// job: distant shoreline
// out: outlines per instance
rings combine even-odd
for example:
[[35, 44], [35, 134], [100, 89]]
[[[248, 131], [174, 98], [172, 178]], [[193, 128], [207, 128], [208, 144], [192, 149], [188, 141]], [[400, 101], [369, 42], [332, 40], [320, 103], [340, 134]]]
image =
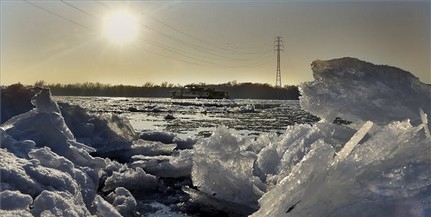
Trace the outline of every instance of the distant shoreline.
[[[53, 96], [92, 96], [115, 97], [149, 97], [170, 98], [170, 92], [176, 90], [183, 88], [183, 86], [164, 83], [157, 85], [151, 83], [147, 83], [142, 86], [122, 85], [113, 85], [97, 83], [88, 83], [90, 82], [74, 84], [45, 84], [42, 80], [33, 85], [36, 87], [49, 87]], [[254, 83], [246, 83], [228, 82], [230, 83], [218, 84], [196, 84], [205, 87], [228, 92], [230, 95], [231, 99], [257, 99], [280, 100], [299, 100], [300, 93], [297, 86], [291, 85], [287, 85], [283, 87], [275, 87], [268, 84]], [[3, 89], [9, 87], [1, 87]], [[21, 84], [13, 84], [16, 85], [23, 85]]]

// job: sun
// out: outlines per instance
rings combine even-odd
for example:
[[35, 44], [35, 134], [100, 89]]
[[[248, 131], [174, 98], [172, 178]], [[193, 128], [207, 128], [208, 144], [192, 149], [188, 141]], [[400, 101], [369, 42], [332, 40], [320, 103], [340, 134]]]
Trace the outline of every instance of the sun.
[[139, 27], [137, 18], [133, 14], [129, 12], [124, 10], [125, 11], [118, 11], [107, 15], [104, 20], [103, 33], [106, 38], [113, 43], [118, 44], [124, 44], [129, 43], [133, 41], [137, 38], [138, 32], [138, 27]]

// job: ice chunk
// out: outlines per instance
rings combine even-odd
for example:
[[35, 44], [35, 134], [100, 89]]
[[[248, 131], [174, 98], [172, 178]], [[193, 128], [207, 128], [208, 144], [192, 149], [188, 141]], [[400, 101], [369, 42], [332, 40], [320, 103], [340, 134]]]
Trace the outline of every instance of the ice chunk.
[[35, 198], [33, 206], [35, 207], [31, 210], [33, 215], [38, 216], [80, 216], [84, 217], [90, 215], [89, 211], [83, 207], [82, 195], [78, 192], [75, 196], [67, 192], [57, 191], [47, 191], [45, 190], [39, 195]]
[[[89, 216], [96, 211], [93, 203], [99, 183], [99, 172], [106, 167], [108, 162], [104, 159], [93, 157], [87, 152], [94, 151], [94, 149], [76, 141], [73, 135], [67, 126], [56, 104], [51, 100], [49, 90], [45, 89], [35, 96], [32, 101], [36, 108], [12, 118], [0, 126], [0, 139], [1, 144], [0, 155], [0, 173], [1, 179], [0, 186], [2, 198], [9, 198], [21, 203], [19, 205], [11, 203], [1, 203], [2, 215], [15, 215], [29, 216], [27, 210], [19, 211], [19, 209], [26, 209], [36, 216]], [[151, 178], [157, 181], [155, 177], [147, 175]], [[31, 202], [32, 209], [28, 208]], [[125, 181], [126, 185], [132, 183]], [[135, 183], [140, 182], [135, 179]], [[10, 193], [19, 191], [20, 193]], [[3, 209], [13, 209], [7, 211]]]
[[[431, 183], [431, 163], [429, 159], [430, 152], [429, 145], [431, 141], [424, 133], [422, 124], [415, 127], [407, 121], [395, 122], [385, 126], [375, 125], [372, 133], [367, 140], [356, 145], [354, 149], [344, 158], [339, 157], [339, 163], [335, 165], [332, 157], [334, 152], [329, 145], [324, 144], [320, 140], [312, 146], [312, 150], [302, 159], [300, 163], [293, 167], [292, 172], [267, 193], [259, 201], [262, 208], [252, 216], [282, 216], [286, 215], [293, 216], [395, 216], [400, 214], [410, 216], [408, 213], [413, 211], [423, 216], [427, 216], [431, 207], [429, 203], [431, 199], [429, 187]], [[357, 134], [363, 134], [371, 124], [367, 124]], [[357, 138], [350, 144], [356, 144]], [[352, 146], [346, 145], [348, 150]]]
[[48, 167], [55, 168], [59, 170], [67, 173], [72, 176], [74, 175], [74, 170], [73, 172], [74, 167], [73, 163], [67, 159], [56, 154], [51, 151], [48, 147], [43, 147], [45, 148], [37, 149], [33, 150], [28, 153], [28, 157], [39, 160], [40, 164], [40, 165]]
[[97, 195], [95, 201], [99, 215], [103, 217], [122, 217], [122, 216], [111, 204], [104, 200], [101, 196]]
[[420, 114], [422, 123], [424, 128], [425, 133], [429, 139], [430, 137], [431, 139], [431, 136], [429, 128], [427, 114], [424, 113], [422, 109], [420, 109]]
[[[88, 152], [83, 149], [78, 148], [74, 146], [69, 146], [69, 151], [63, 155], [65, 156], [65, 157], [72, 161], [76, 164], [81, 166], [93, 168], [94, 170], [99, 171], [100, 169], [105, 167], [106, 163], [105, 159], [99, 158], [101, 157], [92, 157]], [[75, 143], [74, 141], [68, 141], [68, 143], [72, 142]]]
[[193, 158], [192, 177], [193, 184], [202, 192], [212, 196], [216, 199], [244, 205], [252, 209], [257, 207], [257, 199], [261, 196], [259, 191], [255, 190], [260, 181], [257, 177], [253, 175], [253, 166], [256, 159], [256, 155], [250, 152], [241, 152], [238, 139], [234, 136], [224, 127], [219, 127], [209, 139], [201, 140], [195, 145], [195, 153]]
[[[317, 123], [313, 126], [306, 124], [288, 126], [285, 134], [280, 136], [281, 140], [275, 145], [280, 161], [280, 165], [273, 165], [278, 168], [277, 174], [267, 181], [270, 186], [275, 184], [280, 181], [286, 176], [290, 174], [292, 168], [302, 160], [312, 148], [312, 146], [316, 141], [321, 140], [328, 144], [331, 144], [335, 150], [340, 149], [340, 146], [344, 145], [354, 133], [354, 131], [344, 126], [337, 125], [330, 123], [323, 122], [321, 123]], [[328, 135], [332, 135], [329, 138]]]
[[[0, 126], [1, 129], [16, 140], [30, 140], [34, 141], [37, 147], [41, 147], [46, 146], [56, 153], [62, 155], [67, 155], [71, 145], [72, 146], [89, 151], [95, 150], [83, 144], [76, 142], [74, 136], [67, 126], [56, 104], [50, 97], [49, 89], [42, 89], [42, 91], [33, 98], [33, 102], [37, 107], [37, 108], [26, 113], [14, 117], [9, 120]], [[36, 122], [38, 126], [34, 126]]]
[[194, 145], [197, 141], [197, 139], [192, 137], [182, 138], [175, 137], [173, 140], [173, 144], [174, 142], [177, 146], [176, 149], [192, 149]]
[[[129, 150], [132, 145], [131, 141], [137, 138], [135, 131], [127, 120], [114, 114], [105, 114], [101, 115], [91, 114], [86, 110], [78, 106], [66, 104], [67, 103], [59, 103], [62, 114], [67, 125], [76, 137], [77, 141], [90, 146], [96, 149], [96, 156], [109, 157], [114, 159], [118, 159], [117, 154], [125, 150]], [[124, 158], [121, 158], [122, 161], [128, 161]]]
[[174, 134], [169, 132], [155, 131], [151, 131], [149, 132], [142, 132], [139, 136], [140, 139], [150, 141], [157, 141], [161, 142], [165, 144], [170, 144], [174, 143], [177, 144], [177, 148], [180, 149], [189, 149], [193, 147], [197, 140], [192, 138], [188, 138], [184, 139], [179, 138]]
[[[312, 146], [312, 149], [303, 159], [300, 163], [294, 166], [291, 173], [270, 191], [263, 196], [259, 201], [261, 208], [251, 216], [284, 216], [295, 208], [301, 206], [304, 202], [305, 195], [312, 194], [319, 191], [319, 186], [326, 174], [332, 160], [334, 153], [334, 149], [329, 145], [318, 139]], [[318, 215], [309, 215], [312, 216], [320, 216]]]
[[207, 207], [202, 207], [202, 209], [214, 210], [221, 210], [228, 213], [231, 216], [246, 216], [254, 212], [256, 210], [255, 209], [245, 205], [232, 202], [220, 199], [211, 195], [209, 195], [205, 193], [194, 189], [187, 186], [185, 186], [181, 189], [185, 192], [190, 195], [190, 196], [195, 203], [198, 203], [203, 205]]
[[136, 209], [137, 203], [135, 199], [130, 192], [126, 189], [122, 187], [118, 187], [112, 192], [107, 196], [106, 200], [111, 203], [120, 214], [124, 217], [131, 217], [136, 216]]
[[415, 127], [411, 125], [409, 121], [404, 121], [402, 122], [395, 122], [377, 129], [373, 136], [369, 138], [366, 142], [359, 144], [349, 156], [348, 159], [355, 161], [358, 161], [364, 164], [369, 164], [373, 162], [377, 162], [391, 158], [392, 158], [395, 153], [402, 154], [402, 161], [408, 162], [408, 160], [417, 161], [429, 160], [430, 151], [428, 142], [431, 142], [430, 138], [426, 138], [425, 132], [420, 130], [423, 129], [423, 124]]
[[159, 142], [155, 142], [140, 140], [138, 140], [133, 142], [134, 144], [131, 149], [132, 149], [133, 155], [140, 155], [138, 154], [150, 156], [165, 155], [171, 155], [173, 151], [176, 147], [176, 144], [166, 144]]
[[135, 168], [139, 167], [143, 168], [148, 173], [155, 175], [159, 177], [167, 177], [176, 178], [183, 177], [191, 175], [192, 163], [192, 156], [193, 152], [189, 150], [181, 150], [178, 156], [147, 156], [139, 155], [133, 156], [134, 161], [130, 166]]
[[29, 89], [24, 87], [25, 86], [19, 83], [18, 84], [14, 84], [7, 87], [1, 87], [0, 95], [1, 93], [0, 102], [1, 100], [0, 107], [1, 114], [0, 117], [0, 125], [12, 117], [29, 111], [34, 108], [31, 102], [32, 97], [41, 90], [38, 88]]
[[[67, 173], [74, 178], [76, 183], [80, 186], [80, 190], [83, 197], [85, 203], [89, 209], [92, 207], [91, 204], [94, 199], [98, 185], [98, 178], [99, 180], [98, 172], [101, 166], [93, 163], [88, 165], [94, 169], [86, 167], [79, 167], [77, 164], [75, 169], [75, 164], [69, 160], [56, 154], [51, 152], [49, 148], [45, 147], [46, 148], [36, 149], [30, 152], [28, 157], [39, 160], [41, 166], [49, 167], [50, 168], [54, 168], [60, 171]], [[105, 163], [102, 164], [104, 167]], [[51, 173], [54, 175], [55, 173]], [[88, 161], [91, 162], [91, 160]]]
[[60, 191], [66, 191], [72, 194], [77, 194], [80, 189], [78, 185], [71, 175], [56, 169], [47, 167], [43, 167], [42, 165], [24, 165], [23, 168], [26, 174], [31, 177], [31, 179], [36, 181], [43, 189], [54, 189]]
[[280, 138], [279, 136], [278, 136], [274, 133], [262, 133], [254, 140], [250, 140], [245, 142], [243, 145], [242, 150], [249, 151], [256, 153], [260, 152], [263, 148], [268, 146], [268, 144], [273, 143], [278, 143]]
[[[35, 147], [34, 142], [30, 140], [17, 141], [9, 136], [6, 132], [1, 131], [2, 146], [8, 149], [0, 148], [0, 170], [1, 182], [0, 188], [3, 190], [17, 190], [24, 194], [28, 194], [33, 198], [44, 198], [37, 201], [35, 199], [32, 211], [39, 215], [51, 214], [54, 215], [64, 215], [58, 210], [51, 210], [56, 208], [55, 207], [47, 209], [45, 203], [51, 203], [52, 206], [63, 206], [63, 203], [70, 203], [76, 205], [75, 210], [79, 215], [84, 216], [90, 213], [98, 185], [98, 169], [105, 167], [104, 160], [91, 157], [84, 149], [78, 149], [73, 146], [69, 146], [68, 151], [62, 153], [66, 156], [61, 156], [52, 151], [47, 147], [39, 148]], [[56, 191], [56, 193], [50, 193], [40, 196], [45, 190]], [[75, 195], [71, 203], [69, 195]], [[77, 158], [77, 152], [81, 152], [79, 160]], [[67, 202], [54, 202], [61, 200], [69, 201]], [[27, 131], [23, 131], [24, 136]], [[73, 215], [77, 213], [72, 212]]]
[[0, 216], [9, 217], [34, 217], [29, 211], [23, 210], [4, 210], [0, 209]]
[[[431, 209], [430, 200], [431, 172], [430, 151], [429, 146], [431, 142], [426, 129], [429, 119], [423, 114], [419, 116], [414, 114], [420, 108], [430, 109], [430, 87], [419, 82], [417, 78], [404, 71], [391, 67], [374, 65], [350, 58], [345, 58], [337, 60], [313, 62], [313, 70], [316, 81], [302, 85], [303, 96], [300, 103], [308, 110], [327, 120], [309, 128], [318, 133], [312, 134], [295, 126], [288, 128], [284, 137], [289, 147], [277, 145], [277, 150], [287, 150], [280, 163], [282, 168], [277, 175], [280, 181], [258, 201], [262, 208], [252, 216], [413, 216], [427, 216]], [[329, 124], [336, 116], [355, 122], [353, 126], [358, 127], [370, 118], [352, 138], [352, 133]], [[340, 149], [339, 154], [334, 160], [332, 157], [334, 152], [328, 144]], [[364, 142], [360, 142], [373, 125], [373, 131]], [[309, 145], [315, 138], [321, 138], [313, 145]], [[420, 125], [414, 127], [406, 119]], [[339, 146], [335, 144], [344, 141], [345, 146]], [[331, 139], [334, 135], [339, 139]], [[343, 135], [343, 130], [349, 136]], [[265, 147], [270, 149], [272, 145]]]
[[[43, 89], [40, 93], [36, 95], [33, 101], [37, 106], [42, 107], [42, 112], [37, 109], [32, 110], [28, 112], [14, 117], [3, 124], [0, 127], [7, 134], [15, 140], [22, 141], [33, 141], [36, 147], [48, 147], [57, 154], [65, 157], [77, 164], [81, 166], [90, 166], [93, 168], [99, 169], [104, 167], [104, 161], [99, 158], [95, 158], [89, 155], [88, 151], [94, 151], [94, 149], [76, 141], [72, 133], [67, 126], [59, 111], [57, 112], [55, 103], [49, 98], [50, 96], [49, 89]], [[12, 140], [6, 136], [1, 136], [6, 141], [10, 140], [9, 144], [13, 144]], [[27, 146], [26, 151], [28, 151], [31, 146], [29, 142], [26, 142]], [[20, 156], [25, 155], [22, 152]], [[2, 130], [2, 135], [4, 134]], [[12, 145], [7, 146], [11, 147]]]
[[102, 190], [108, 192], [113, 190], [118, 187], [123, 187], [129, 190], [133, 190], [152, 191], [156, 190], [158, 186], [158, 180], [155, 176], [148, 174], [141, 168], [134, 169], [128, 169], [123, 172], [118, 172], [114, 171], [112, 175], [106, 179], [105, 184]]
[[11, 153], [15, 154], [17, 157], [26, 158], [29, 151], [33, 149], [36, 145], [34, 141], [30, 140], [17, 141], [10, 136], [3, 130], [0, 127], [0, 147], [6, 149]]
[[[167, 155], [171, 155], [176, 147], [176, 144], [165, 144], [161, 142], [147, 141], [140, 139], [139, 140], [133, 141], [131, 146], [127, 148], [123, 147], [124, 148], [116, 151], [110, 150], [108, 156], [114, 156], [110, 158], [118, 160], [122, 162], [130, 162], [131, 157], [135, 155], [145, 155], [150, 156]], [[104, 155], [107, 154], [102, 151], [108, 149], [99, 149], [99, 152], [95, 155]]]
[[420, 122], [417, 113], [418, 109], [422, 108], [427, 113], [431, 113], [431, 86], [421, 83], [418, 78], [406, 71], [393, 67], [380, 65], [376, 65], [353, 58], [344, 58], [325, 61], [317, 60], [312, 63], [313, 74], [315, 81], [302, 84], [300, 88], [302, 95], [300, 102], [301, 107], [313, 114], [325, 119], [329, 122], [339, 117], [345, 120], [353, 121], [352, 127], [360, 127], [365, 121], [369, 120], [380, 125], [389, 123], [393, 121], [409, 119], [416, 125]]
[[0, 164], [1, 186], [1, 190], [17, 190], [22, 193], [31, 195], [33, 197], [37, 196], [43, 189], [42, 185], [40, 184], [25, 172], [24, 166], [27, 168], [39, 162], [31, 162], [25, 159], [19, 158], [3, 149], [0, 149]]
[[26, 210], [30, 210], [30, 206], [33, 202], [33, 198], [29, 195], [25, 194], [20, 193], [22, 192], [16, 191], [5, 190], [0, 192], [0, 209], [5, 210], [20, 210], [18, 209]]
[[[268, 143], [270, 144], [266, 147], [265, 147], [259, 152], [257, 161], [257, 165], [263, 174], [265, 174], [264, 176], [277, 174], [279, 167], [281, 159], [281, 157], [277, 151], [275, 143]], [[265, 177], [261, 177], [265, 179], [267, 178]]]
[[99, 185], [99, 177], [98, 172], [88, 167], [82, 167], [76, 166], [79, 167], [74, 169], [74, 177], [76, 181], [80, 187], [80, 191], [83, 198], [83, 200], [87, 208], [90, 212], [93, 212], [95, 207], [94, 206], [93, 202], [95, 197], [96, 196]]
[[31, 102], [36, 108], [38, 112], [43, 113], [60, 113], [60, 110], [57, 104], [53, 101], [51, 97], [51, 93], [49, 88], [44, 88], [32, 98]]
[[229, 112], [245, 113], [254, 113], [259, 111], [257, 110], [256, 109], [254, 104], [246, 104], [248, 105], [238, 106], [240, 107], [235, 107]]
[[158, 141], [167, 144], [172, 144], [175, 137], [175, 134], [167, 132], [156, 131], [152, 131], [150, 132], [142, 132], [139, 136], [140, 139], [150, 141]]
[[[67, 127], [64, 123], [62, 116], [58, 113], [37, 113], [34, 110], [12, 118], [1, 126], [10, 136], [17, 140], [31, 140], [35, 142], [37, 147], [41, 147], [46, 146], [50, 147], [54, 152], [59, 153], [65, 153], [69, 147], [68, 140], [74, 140], [73, 134], [69, 131]], [[39, 123], [37, 128], [34, 123]]]

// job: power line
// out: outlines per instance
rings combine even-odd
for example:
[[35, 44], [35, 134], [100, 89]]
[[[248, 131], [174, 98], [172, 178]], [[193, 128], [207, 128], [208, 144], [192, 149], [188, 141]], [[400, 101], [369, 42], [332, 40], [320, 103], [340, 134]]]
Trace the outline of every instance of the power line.
[[220, 52], [213, 49], [209, 49], [205, 47], [200, 46], [177, 38], [167, 34], [159, 31], [147, 25], [141, 23], [143, 26], [152, 31], [162, 35], [171, 40], [179, 43], [185, 46], [208, 54], [216, 57], [225, 58], [233, 58], [228, 56], [219, 54]]
[[[206, 48], [194, 45], [194, 44], [179, 39], [165, 33], [159, 31], [147, 25], [140, 23], [142, 25], [148, 29], [152, 31], [162, 35], [185, 46], [195, 50], [197, 50], [211, 56], [205, 56], [205, 58], [222, 61], [252, 61], [256, 59], [258, 57], [249, 57], [239, 58], [235, 56], [230, 56], [220, 55], [218, 52], [209, 50]], [[168, 46], [155, 42], [154, 41], [150, 42], [147, 39], [146, 41], [155, 46], [172, 51], [178, 54], [182, 53], [186, 53], [187, 52], [177, 50]], [[72, 7], [72, 8], [77, 10], [90, 16], [95, 17], [95, 16], [77, 7], [70, 4], [66, 4], [68, 6]], [[259, 52], [261, 55], [261, 57], [264, 57], [272, 51], [272, 49], [270, 49], [263, 51]], [[95, 1], [97, 3], [105, 7], [105, 8], [109, 8], [105, 3]], [[209, 62], [210, 61], [202, 60], [205, 62]], [[198, 59], [195, 57], [190, 57], [196, 59]], [[221, 60], [217, 58], [221, 58], [223, 60]], [[168, 24], [163, 23], [167, 26]], [[218, 64], [216, 63], [210, 63], [213, 64]], [[67, 2], [61, 1], [65, 3]]]
[[[140, 22], [138, 23], [142, 25], [142, 26], [167, 38], [189, 48], [196, 50], [210, 56], [205, 56], [205, 58], [216, 60], [217, 58], [221, 58], [223, 60], [217, 59], [220, 61], [250, 61], [254, 60], [259, 57], [257, 56], [252, 57], [248, 56], [244, 56], [244, 58], [239, 57], [235, 56], [228, 56], [219, 54], [220, 52], [196, 45], [180, 39], [159, 31], [151, 27]], [[61, 2], [72, 8], [92, 17], [99, 18], [92, 14], [66, 2], [62, 0]], [[261, 56], [261, 57], [265, 57], [272, 49], [270, 49], [263, 51], [259, 52]], [[106, 8], [111, 9], [110, 7], [105, 4], [101, 2], [95, 1], [97, 3], [102, 6]], [[159, 47], [160, 43], [156, 43], [159, 45], [155, 45]], [[171, 51], [174, 48], [170, 48]], [[232, 55], [234, 54], [230, 53], [228, 54]], [[168, 24], [163, 23], [167, 26]], [[180, 51], [184, 53], [186, 52], [182, 51]], [[253, 53], [248, 53], [251, 54]], [[153, 44], [154, 45], [154, 41]]]
[[181, 30], [170, 25], [160, 20], [148, 15], [144, 13], [143, 13], [145, 16], [171, 29], [188, 37], [207, 45], [217, 49], [223, 50], [227, 51], [232, 54], [257, 54], [262, 52], [258, 51], [260, 52], [241, 52], [237, 50], [233, 50], [228, 48], [226, 48], [216, 45], [215, 44], [211, 42], [194, 36]]
[[66, 21], [79, 26], [83, 28], [85, 28], [93, 31], [95, 30], [91, 28], [69, 19], [61, 15], [55, 13], [49, 10], [34, 3], [27, 0], [25, 0], [23, 1], [46, 12], [50, 14], [60, 18]]
[[66, 2], [67, 1], [62, 0], [60, 1], [70, 7], [72, 7], [72, 8], [81, 12], [91, 17], [96, 18], [97, 18], [96, 16], [81, 9], [71, 4]]
[[[196, 57], [191, 56], [184, 53], [184, 51], [179, 51], [176, 49], [166, 45], [153, 41], [144, 40], [152, 45], [157, 47], [168, 51], [174, 54], [180, 55], [182, 57], [199, 61], [199, 63], [194, 62], [177, 58], [174, 58], [171, 56], [148, 50], [149, 49], [141, 49], [151, 53], [161, 56], [180, 61], [196, 65], [204, 66], [217, 67], [247, 67], [253, 66], [253, 64], [241, 65], [227, 65], [209, 61]], [[72, 20], [34, 3], [26, 0], [24, 1], [48, 13], [64, 20], [71, 23], [90, 30], [93, 31], [97, 31], [95, 29]], [[61, 2], [67, 6], [71, 8], [94, 18], [100, 19], [100, 18], [90, 13], [62, 0]], [[250, 58], [249, 60], [244, 59], [236, 59], [232, 57], [228, 58], [224, 56], [218, 55], [218, 57], [223, 58], [219, 61], [233, 61], [244, 60], [249, 61], [254, 60]], [[212, 55], [206, 51], [208, 50], [201, 50], [207, 54]], [[260, 60], [267, 60], [269, 56], [265, 57]], [[267, 55], [271, 49], [265, 52]], [[173, 41], [176, 38], [171, 37]], [[164, 34], [165, 33], [157, 32], [160, 34]], [[201, 64], [205, 62], [207, 64]], [[152, 29], [154, 31], [158, 31], [153, 29]]]
[[[179, 51], [176, 49], [170, 47], [158, 42], [151, 40], [145, 40], [149, 43], [153, 45], [164, 49], [171, 50], [175, 52], [180, 54], [184, 54], [185, 56], [189, 56], [192, 58], [197, 59], [197, 58], [192, 56], [195, 55], [195, 54], [188, 52], [184, 50]], [[255, 58], [243, 59], [233, 58], [229, 58], [223, 57], [219, 58], [210, 56], [198, 56], [200, 57], [204, 57], [205, 59], [209, 59], [217, 61], [228, 61], [243, 62], [247, 62], [254, 61], [257, 59]], [[272, 55], [268, 55], [272, 49], [267, 52], [267, 55], [262, 56], [262, 58], [268, 58]]]
[[[157, 19], [151, 17], [145, 14], [144, 15], [148, 17], [149, 17], [154, 20], [171, 29], [189, 37], [200, 42], [212, 47], [219, 49], [220, 50], [217, 50], [191, 43], [172, 36], [170, 35], [157, 30], [149, 26], [142, 23], [140, 24], [142, 25], [148, 29], [170, 39], [171, 40], [182, 44], [193, 49], [205, 52], [214, 56], [223, 57], [221, 58], [226, 58], [226, 56], [221, 55], [218, 53], [230, 54], [228, 55], [239, 54], [245, 55], [260, 54], [264, 54], [269, 51], [268, 50], [261, 52], [263, 51], [255, 52], [243, 52], [235, 51], [224, 48], [217, 46], [215, 46], [206, 42], [203, 40], [189, 34], [174, 27]], [[112, 9], [112, 8], [101, 2], [97, 1], [94, 2], [98, 3], [106, 8]]]

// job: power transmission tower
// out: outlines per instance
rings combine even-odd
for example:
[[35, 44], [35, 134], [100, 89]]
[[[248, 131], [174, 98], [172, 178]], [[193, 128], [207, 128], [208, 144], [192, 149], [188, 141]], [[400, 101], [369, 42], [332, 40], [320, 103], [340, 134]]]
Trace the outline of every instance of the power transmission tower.
[[275, 38], [274, 45], [274, 52], [276, 53], [277, 57], [277, 62], [276, 79], [276, 83], [275, 87], [281, 87], [281, 77], [280, 60], [280, 54], [283, 50], [284, 46], [283, 44], [282, 37], [279, 36]]

